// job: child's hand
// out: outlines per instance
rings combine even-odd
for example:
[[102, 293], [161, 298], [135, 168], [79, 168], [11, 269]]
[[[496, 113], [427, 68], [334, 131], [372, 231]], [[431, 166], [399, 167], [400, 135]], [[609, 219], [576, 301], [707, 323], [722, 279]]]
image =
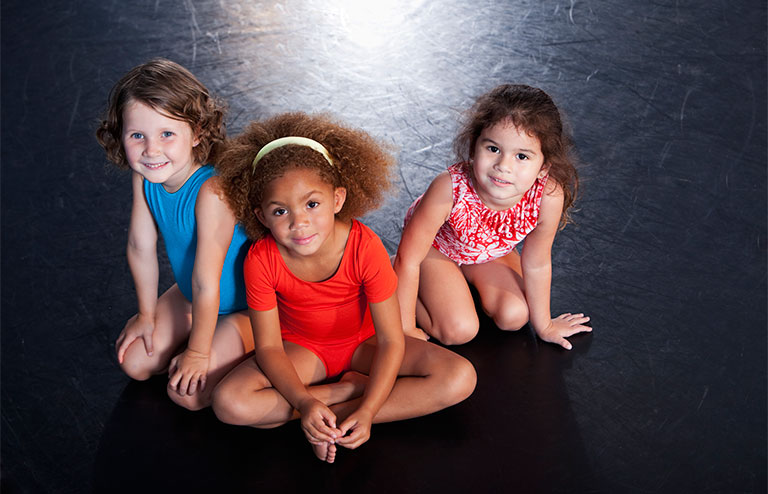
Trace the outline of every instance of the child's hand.
[[312, 399], [301, 405], [299, 411], [301, 418], [301, 426], [309, 442], [313, 444], [319, 444], [324, 442], [333, 443], [341, 436], [341, 432], [336, 427], [336, 416], [327, 406], [318, 400]]
[[169, 367], [169, 385], [181, 395], [193, 395], [198, 389], [198, 381], [200, 392], [205, 389], [209, 360], [209, 355], [187, 348], [184, 352], [173, 358]]
[[548, 342], [557, 344], [568, 350], [572, 348], [571, 343], [565, 338], [581, 332], [591, 332], [593, 328], [583, 325], [591, 319], [582, 313], [577, 314], [565, 313], [552, 320], [546, 328], [537, 332], [539, 337], [543, 340]]
[[121, 365], [124, 360], [125, 353], [131, 344], [138, 338], [142, 338], [147, 355], [152, 357], [153, 351], [152, 337], [154, 330], [154, 322], [151, 318], [141, 317], [138, 313], [128, 321], [118, 337], [115, 344], [118, 360]]
[[[340, 429], [342, 436], [335, 442], [338, 444], [350, 449], [355, 449], [364, 443], [369, 440], [373, 415], [366, 411], [362, 410], [356, 410], [341, 424]], [[349, 435], [346, 434], [351, 431]]]

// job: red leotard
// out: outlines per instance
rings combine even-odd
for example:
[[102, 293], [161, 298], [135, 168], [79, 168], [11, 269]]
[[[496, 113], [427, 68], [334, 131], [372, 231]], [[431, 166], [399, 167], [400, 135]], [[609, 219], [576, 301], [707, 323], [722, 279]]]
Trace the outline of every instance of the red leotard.
[[269, 234], [252, 245], [244, 264], [246, 292], [249, 309], [264, 311], [278, 307], [282, 338], [305, 347], [317, 355], [325, 365], [327, 378], [333, 377], [349, 369], [353, 353], [359, 344], [375, 334], [368, 303], [382, 302], [394, 294], [397, 284], [397, 279], [384, 246], [374, 232], [357, 220], [353, 220], [341, 262], [337, 271], [331, 278], [320, 282], [307, 282], [292, 274], [282, 258], [273, 237]]

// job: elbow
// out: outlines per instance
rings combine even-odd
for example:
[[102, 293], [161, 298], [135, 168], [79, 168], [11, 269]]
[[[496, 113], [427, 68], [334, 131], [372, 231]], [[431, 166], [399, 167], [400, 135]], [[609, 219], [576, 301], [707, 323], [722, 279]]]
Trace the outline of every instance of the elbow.
[[126, 246], [126, 255], [129, 257], [142, 257], [154, 254], [156, 243], [140, 239], [134, 236], [130, 236]]
[[219, 297], [219, 285], [218, 280], [215, 282], [209, 281], [193, 276], [191, 283], [192, 292], [194, 300], [206, 299], [212, 301], [218, 301]]

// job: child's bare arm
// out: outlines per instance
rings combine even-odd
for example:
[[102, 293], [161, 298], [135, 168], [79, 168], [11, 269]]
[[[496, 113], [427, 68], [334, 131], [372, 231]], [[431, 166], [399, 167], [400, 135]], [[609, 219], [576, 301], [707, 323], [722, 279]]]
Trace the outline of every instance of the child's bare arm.
[[[342, 437], [335, 442], [346, 447], [354, 449], [367, 441], [370, 436], [370, 429], [374, 417], [389, 396], [398, 374], [405, 351], [405, 339], [401, 324], [398, 300], [396, 294], [381, 302], [369, 304], [374, 325], [376, 329], [376, 351], [370, 370], [370, 378], [359, 407], [339, 426]], [[350, 435], [344, 436], [348, 431], [352, 431]]]
[[448, 172], [443, 172], [435, 178], [425, 193], [419, 205], [413, 213], [403, 232], [393, 267], [398, 277], [397, 295], [399, 300], [402, 325], [407, 334], [416, 327], [415, 315], [421, 263], [425, 258], [440, 227], [449, 217], [453, 204], [451, 179]]
[[142, 176], [134, 172], [132, 176], [132, 188], [133, 194], [131, 215], [126, 253], [127, 260], [133, 277], [138, 303], [138, 312], [136, 317], [130, 320], [120, 334], [116, 342], [117, 355], [119, 362], [123, 363], [125, 352], [133, 341], [142, 337], [147, 355], [152, 355], [153, 351], [152, 338], [157, 300], [159, 269], [157, 255], [157, 242], [158, 234], [154, 219], [144, 197]]
[[249, 310], [254, 335], [255, 351], [255, 358], [259, 366], [274, 387], [301, 414], [301, 426], [308, 440], [313, 443], [332, 442], [341, 435], [336, 426], [336, 416], [328, 407], [311, 395], [299, 377], [293, 364], [285, 352], [281, 336], [278, 310], [276, 307], [265, 311]]
[[218, 318], [220, 295], [220, 281], [222, 269], [235, 227], [236, 221], [225, 200], [219, 196], [218, 177], [212, 177], [200, 187], [195, 208], [197, 241], [194, 265], [192, 276], [192, 327], [186, 350], [172, 360], [169, 368], [170, 386], [181, 394], [194, 394], [198, 389], [202, 391], [205, 387], [210, 356], [211, 345]]
[[551, 260], [551, 248], [558, 228], [563, 202], [562, 189], [557, 185], [550, 189], [542, 197], [538, 226], [526, 237], [521, 258], [526, 300], [528, 305], [530, 323], [538, 335], [542, 340], [560, 345], [568, 350], [573, 346], [565, 338], [579, 332], [592, 331], [590, 327], [582, 325], [590, 319], [582, 314], [564, 314], [554, 319], [551, 318], [550, 305], [551, 275], [552, 271]]

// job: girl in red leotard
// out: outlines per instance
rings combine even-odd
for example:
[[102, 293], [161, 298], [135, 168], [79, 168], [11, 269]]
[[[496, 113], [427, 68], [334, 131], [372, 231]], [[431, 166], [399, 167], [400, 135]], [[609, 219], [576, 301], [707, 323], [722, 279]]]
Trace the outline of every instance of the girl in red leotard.
[[389, 174], [394, 162], [368, 134], [341, 126], [327, 118], [294, 113], [255, 123], [231, 143], [219, 162], [225, 193], [233, 210], [254, 242], [245, 261], [246, 291], [255, 344], [255, 358], [243, 362], [224, 379], [215, 391], [212, 408], [224, 423], [272, 428], [299, 416], [306, 436], [320, 460], [334, 462], [337, 444], [354, 449], [369, 439], [371, 423], [399, 420], [428, 414], [462, 401], [472, 393], [477, 376], [469, 361], [437, 345], [403, 335], [396, 292], [397, 280], [381, 240], [367, 227], [354, 218], [378, 207], [389, 184]]
[[[464, 344], [476, 335], [479, 324], [468, 282], [478, 290], [484, 311], [492, 317], [499, 329], [518, 330], [528, 321], [540, 338], [570, 350], [571, 344], [565, 337], [591, 329], [584, 314], [563, 314], [553, 319], [550, 314], [551, 248], [558, 226], [564, 226], [578, 186], [577, 174], [568, 153], [570, 142], [563, 129], [558, 109], [548, 95], [540, 89], [521, 85], [502, 85], [479, 98], [471, 110], [455, 142], [456, 151], [461, 161], [436, 177], [427, 190], [410, 208], [394, 265], [399, 281], [397, 290], [405, 333], [418, 337], [433, 336], [445, 344]], [[523, 254], [518, 254], [514, 247], [524, 238]]]

